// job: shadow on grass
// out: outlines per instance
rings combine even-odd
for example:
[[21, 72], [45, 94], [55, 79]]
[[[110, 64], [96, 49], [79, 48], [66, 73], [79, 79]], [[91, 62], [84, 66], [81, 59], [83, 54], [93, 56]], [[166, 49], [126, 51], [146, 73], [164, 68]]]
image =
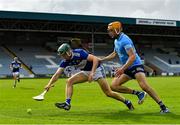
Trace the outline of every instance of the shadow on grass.
[[[160, 114], [160, 112], [151, 112], [149, 113], [145, 112], [145, 113], [143, 112], [139, 113], [138, 111], [138, 113], [135, 111], [131, 111], [123, 110], [125, 111], [113, 112], [109, 113], [111, 114], [107, 114], [104, 116], [106, 119], [117, 120], [115, 119], [123, 120], [127, 120], [134, 121], [134, 123], [141, 123], [139, 122], [146, 120], [144, 119], [149, 119], [149, 121], [153, 120], [154, 122], [157, 121], [157, 122], [161, 120], [162, 119], [164, 119], [164, 121], [168, 120], [175, 121], [173, 120], [178, 120], [180, 117], [180, 115], [179, 115], [172, 113]], [[179, 122], [180, 124], [180, 121]]]
[[175, 114], [173, 113], [161, 114], [158, 112], [152, 112], [148, 113], [125, 110], [118, 111], [114, 110], [88, 110], [90, 109], [84, 110], [73, 110], [67, 111], [59, 109], [55, 109], [53, 108], [50, 110], [43, 110], [43, 112], [40, 110], [34, 111], [31, 116], [27, 114], [25, 115], [22, 114], [18, 116], [11, 115], [13, 116], [7, 116], [14, 118], [20, 118], [26, 119], [37, 120], [37, 123], [43, 123], [42, 119], [44, 119], [48, 121], [46, 122], [57, 123], [79, 123], [77, 124], [84, 123], [109, 123], [128, 124], [126, 123], [140, 124], [144, 123], [148, 124], [155, 123], [155, 124], [166, 123], [166, 124], [176, 122], [176, 123], [180, 123], [180, 119], [179, 121], [180, 115]]
[[55, 117], [59, 117], [72, 118], [78, 117], [79, 119], [84, 118], [88, 118], [89, 120], [94, 118], [99, 119], [105, 119], [105, 121], [103, 121], [103, 123], [112, 121], [115, 123], [119, 122], [120, 123], [142, 123], [145, 121], [152, 123], [158, 123], [162, 122], [166, 123], [167, 120], [167, 123], [173, 123], [173, 121], [176, 121], [176, 123], [179, 121], [180, 124], [180, 120], [177, 120], [180, 118], [180, 115], [179, 115], [172, 113], [160, 114], [159, 112], [141, 113], [134, 111], [125, 110], [117, 111], [109, 111], [109, 113], [106, 109], [106, 111], [101, 110], [95, 111], [96, 110], [78, 111], [69, 111], [59, 110], [53, 114], [49, 114], [46, 116]]

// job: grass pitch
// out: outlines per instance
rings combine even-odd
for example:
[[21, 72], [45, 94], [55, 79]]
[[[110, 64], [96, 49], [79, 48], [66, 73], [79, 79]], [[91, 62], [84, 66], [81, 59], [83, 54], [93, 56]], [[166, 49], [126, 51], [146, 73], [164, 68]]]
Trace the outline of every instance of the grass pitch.
[[[159, 106], [148, 96], [145, 101], [142, 105], [137, 105], [137, 96], [131, 95], [123, 94], [124, 96], [132, 101], [135, 107], [135, 111], [129, 111], [125, 105], [120, 102], [112, 99], [105, 96], [97, 83], [87, 83], [79, 84], [74, 86], [74, 94], [71, 102], [72, 107], [70, 111], [67, 111], [56, 108], [54, 105], [55, 102], [63, 102], [65, 99], [65, 79], [59, 79], [54, 88], [51, 89], [46, 95], [44, 101], [39, 102], [32, 99], [33, 96], [40, 94], [43, 90], [44, 86], [48, 83], [49, 79], [22, 79], [15, 89], [12, 88], [13, 84], [13, 79], [0, 79], [0, 124], [105, 124], [103, 123], [110, 124], [180, 124], [180, 77], [157, 77], [155, 78], [148, 78], [149, 83], [158, 93], [164, 102], [170, 109], [171, 113], [163, 115], [159, 113]], [[141, 91], [136, 81], [132, 80], [124, 85], [128, 86]], [[31, 109], [31, 113], [27, 113], [27, 109]], [[113, 79], [108, 78], [109, 84]]]

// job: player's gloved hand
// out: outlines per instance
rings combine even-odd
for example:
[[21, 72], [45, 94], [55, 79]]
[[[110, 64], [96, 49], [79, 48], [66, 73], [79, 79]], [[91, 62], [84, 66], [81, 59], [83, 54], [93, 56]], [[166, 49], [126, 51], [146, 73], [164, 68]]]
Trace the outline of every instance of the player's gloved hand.
[[117, 68], [115, 71], [115, 77], [120, 77], [124, 72], [125, 71], [121, 68]]
[[88, 77], [88, 81], [90, 82], [94, 81], [93, 80], [94, 73], [91, 72]]

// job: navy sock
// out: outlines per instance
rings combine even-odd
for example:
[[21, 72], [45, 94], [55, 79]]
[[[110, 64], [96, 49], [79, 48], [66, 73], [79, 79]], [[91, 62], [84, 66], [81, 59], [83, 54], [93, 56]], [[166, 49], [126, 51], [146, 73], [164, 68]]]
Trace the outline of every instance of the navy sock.
[[161, 109], [166, 109], [166, 107], [162, 101], [161, 101], [158, 103]]
[[140, 92], [135, 90], [133, 90], [132, 94], [138, 95]]
[[123, 102], [127, 105], [130, 101], [125, 99], [125, 102]]
[[71, 100], [72, 99], [68, 98], [67, 97], [66, 102], [69, 106], [71, 102]]

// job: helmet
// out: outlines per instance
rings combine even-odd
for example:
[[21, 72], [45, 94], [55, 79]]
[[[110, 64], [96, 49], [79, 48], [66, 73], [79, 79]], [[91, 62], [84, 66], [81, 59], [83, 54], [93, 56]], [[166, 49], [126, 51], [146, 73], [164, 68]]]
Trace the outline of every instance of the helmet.
[[18, 57], [14, 57], [14, 61], [18, 61]]
[[110, 23], [109, 22], [107, 30], [112, 30], [116, 32], [116, 34], [119, 34], [122, 30], [122, 26], [121, 22], [117, 21], [115, 21]]
[[82, 48], [82, 46], [81, 39], [77, 38], [73, 38], [70, 40], [70, 44], [73, 49]]
[[76, 44], [81, 45], [81, 39], [77, 38], [73, 38], [69, 41], [72, 43]]
[[69, 45], [70, 44], [64, 43], [58, 48], [58, 50], [57, 51], [59, 55], [62, 55], [66, 53], [71, 49]]

